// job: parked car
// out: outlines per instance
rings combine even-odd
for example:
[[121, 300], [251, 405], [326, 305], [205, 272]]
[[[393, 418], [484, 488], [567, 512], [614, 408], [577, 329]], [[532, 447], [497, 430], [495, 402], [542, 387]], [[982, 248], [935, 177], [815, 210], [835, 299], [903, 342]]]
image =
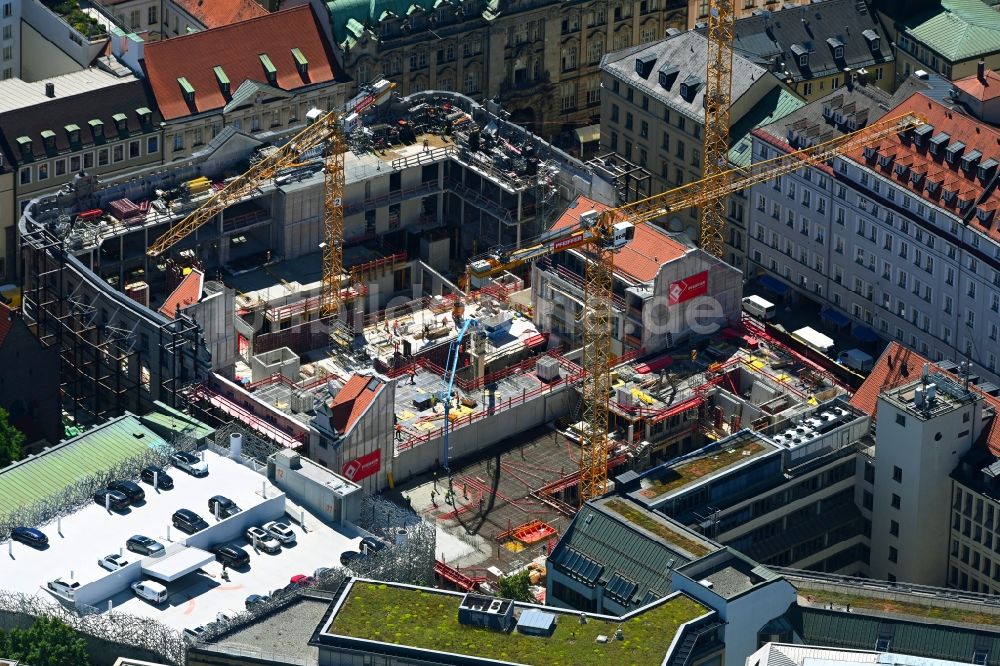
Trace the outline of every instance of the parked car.
[[47, 536], [39, 530], [35, 528], [23, 527], [14, 527], [11, 532], [11, 539], [17, 541], [36, 547], [46, 546], [48, 542]]
[[294, 585], [300, 587], [307, 587], [311, 586], [315, 583], [315, 579], [311, 576], [309, 576], [302, 574], [293, 575], [290, 579], [290, 585]]
[[270, 601], [271, 597], [268, 595], [250, 594], [245, 601], [245, 606], [247, 611], [251, 611], [255, 607]]
[[203, 624], [192, 628], [185, 628], [182, 633], [185, 640], [192, 643], [199, 641], [207, 632], [207, 628]]
[[166, 587], [155, 581], [144, 580], [131, 583], [131, 588], [136, 595], [143, 599], [155, 604], [161, 603], [167, 600], [168, 594]]
[[179, 451], [171, 454], [171, 460], [176, 467], [196, 477], [203, 477], [208, 475], [208, 465], [197, 456], [188, 452]]
[[363, 553], [355, 551], [344, 551], [340, 557], [340, 562], [342, 566], [347, 566], [351, 563], [364, 559], [367, 556]]
[[153, 485], [155, 479], [159, 489], [168, 490], [172, 489], [174, 485], [172, 477], [160, 467], [155, 465], [151, 465], [144, 468], [140, 473], [140, 477], [143, 482]]
[[251, 526], [246, 531], [246, 537], [250, 543], [258, 549], [270, 553], [276, 553], [280, 551], [281, 545], [279, 541], [273, 536], [259, 527]]
[[109, 571], [116, 571], [128, 565], [129, 563], [122, 555], [116, 554], [110, 554], [98, 560], [99, 566]]
[[61, 578], [56, 579], [48, 582], [47, 586], [49, 590], [58, 594], [72, 598], [73, 595], [80, 586], [78, 581], [67, 582]]
[[211, 514], [215, 516], [217, 510], [219, 519], [227, 518], [241, 512], [242, 509], [238, 506], [230, 499], [221, 495], [212, 496], [208, 501], [208, 507]]
[[145, 494], [142, 488], [137, 484], [132, 481], [126, 480], [116, 480], [109, 484], [108, 488], [119, 492], [127, 497], [130, 503], [134, 504], [145, 500]]
[[115, 511], [122, 511], [128, 509], [130, 505], [128, 498], [122, 493], [116, 490], [106, 488], [95, 491], [94, 498], [95, 503], [109, 508]]
[[284, 545], [295, 543], [296, 537], [290, 526], [285, 523], [277, 521], [272, 521], [263, 525], [262, 529], [273, 536]]
[[188, 534], [193, 534], [207, 528], [208, 524], [200, 515], [188, 509], [178, 509], [172, 516], [172, 522], [173, 526]]
[[160, 543], [148, 537], [141, 535], [134, 535], [126, 541], [126, 548], [130, 551], [146, 556], [157, 556], [164, 553], [164, 546]]
[[217, 612], [216, 617], [216, 622], [230, 622], [237, 617], [237, 613], [233, 611], [229, 610], [225, 610]]
[[385, 548], [388, 544], [384, 541], [375, 537], [369, 536], [361, 540], [359, 549], [362, 553], [371, 554], [379, 552]]
[[318, 580], [325, 576], [329, 572], [334, 570], [329, 567], [318, 567], [314, 572], [313, 577]]
[[249, 564], [249, 556], [243, 548], [236, 544], [228, 543], [224, 543], [213, 547], [212, 551], [215, 555], [217, 560], [229, 567], [240, 567]]

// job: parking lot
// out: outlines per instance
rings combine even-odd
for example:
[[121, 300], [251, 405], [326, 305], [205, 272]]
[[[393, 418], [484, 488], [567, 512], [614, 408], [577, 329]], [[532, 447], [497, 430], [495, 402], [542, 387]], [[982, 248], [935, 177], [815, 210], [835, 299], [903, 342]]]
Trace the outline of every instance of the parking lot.
[[[207, 507], [208, 499], [218, 493], [235, 501], [244, 511], [264, 501], [264, 491], [270, 499], [281, 493], [268, 483], [264, 489], [265, 477], [231, 460], [206, 452], [209, 475], [199, 479], [173, 467], [167, 470], [176, 484], [172, 490], [154, 490], [150, 484], [140, 484], [146, 493], [145, 501], [121, 513], [110, 512], [94, 503], [57, 522], [40, 527], [49, 539], [49, 545], [40, 551], [20, 543], [2, 544], [7, 562], [0, 570], [0, 586], [11, 591], [47, 595], [46, 583], [58, 577], [75, 580], [85, 585], [107, 574], [98, 564], [99, 558], [122, 551], [130, 562], [140, 557], [124, 549], [126, 540], [134, 534], [146, 535], [169, 547], [187, 536], [169, 525], [174, 511], [181, 508], [193, 509], [211, 525], [216, 522]], [[250, 556], [250, 566], [229, 570], [229, 581], [222, 580], [222, 565], [214, 562], [167, 585], [169, 599], [158, 607], [139, 599], [128, 589], [109, 599], [115, 608], [132, 614], [149, 616], [177, 629], [212, 622], [220, 610], [244, 610], [244, 599], [251, 594], [266, 594], [289, 583], [291, 575], [310, 574], [318, 567], [336, 565], [343, 550], [357, 550], [361, 538], [345, 530], [342, 534], [306, 512], [304, 529], [298, 523], [299, 510], [288, 505], [295, 522], [284, 516], [273, 516], [291, 524], [298, 542], [275, 554], [257, 553], [244, 539], [238, 540]]]

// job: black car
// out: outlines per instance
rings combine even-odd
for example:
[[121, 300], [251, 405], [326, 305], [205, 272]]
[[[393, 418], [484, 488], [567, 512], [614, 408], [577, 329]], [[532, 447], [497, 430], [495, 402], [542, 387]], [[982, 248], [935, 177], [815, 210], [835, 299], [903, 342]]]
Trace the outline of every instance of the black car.
[[207, 522], [196, 513], [187, 509], [180, 509], [173, 514], [172, 519], [173, 526], [189, 534], [195, 533], [207, 528], [208, 526]]
[[17, 541], [33, 546], [38, 547], [46, 546], [48, 543], [48, 539], [46, 535], [36, 528], [22, 527], [14, 527], [11, 532], [11, 539]]
[[144, 468], [141, 472], [140, 477], [143, 482], [153, 485], [155, 479], [160, 489], [167, 490], [173, 489], [174, 485], [172, 477], [161, 468], [155, 465], [151, 465]]
[[164, 553], [164, 546], [158, 542], [148, 537], [140, 535], [134, 535], [127, 540], [126, 544], [126, 548], [130, 551], [146, 556], [154, 556]]
[[352, 551], [346, 551], [340, 555], [340, 561], [341, 565], [346, 566], [353, 562], [355, 562], [363, 559], [367, 556], [364, 553]]
[[109, 508], [115, 511], [123, 511], [129, 508], [130, 504], [128, 497], [119, 491], [108, 488], [96, 490], [94, 497], [95, 503]]
[[117, 491], [125, 495], [132, 504], [145, 500], [145, 494], [142, 488], [137, 484], [128, 480], [118, 480], [112, 482], [108, 485], [108, 489]]
[[387, 546], [386, 542], [374, 537], [368, 536], [370, 537], [365, 537], [361, 540], [359, 549], [362, 553], [371, 554], [376, 553], [382, 550]]
[[249, 556], [243, 548], [238, 545], [229, 543], [220, 544], [212, 548], [212, 551], [215, 555], [218, 561], [229, 567], [240, 567], [249, 564]]
[[264, 604], [270, 601], [271, 597], [267, 595], [251, 594], [245, 599], [245, 606], [247, 611], [251, 611], [255, 607], [259, 605]]
[[218, 495], [211, 497], [208, 501], [208, 508], [211, 514], [215, 516], [217, 510], [219, 519], [227, 518], [241, 512], [241, 508], [230, 499], [224, 496]]

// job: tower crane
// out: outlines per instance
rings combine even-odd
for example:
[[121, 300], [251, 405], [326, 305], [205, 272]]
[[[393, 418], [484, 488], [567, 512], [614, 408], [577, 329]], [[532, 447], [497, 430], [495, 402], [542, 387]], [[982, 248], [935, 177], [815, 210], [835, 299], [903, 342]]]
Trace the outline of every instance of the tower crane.
[[245, 197], [276, 176], [281, 170], [296, 166], [304, 154], [316, 148], [324, 149], [324, 242], [321, 246], [323, 267], [320, 303], [320, 316], [325, 318], [338, 313], [342, 302], [341, 283], [343, 272], [343, 233], [344, 155], [347, 149], [343, 128], [357, 122], [365, 110], [384, 101], [395, 87], [394, 83], [381, 79], [347, 103], [346, 110], [325, 112], [313, 108], [307, 115], [308, 125], [285, 143], [255, 163], [249, 170], [233, 179], [149, 246], [146, 254], [155, 258], [205, 224], [226, 208]]
[[584, 433], [581, 439], [580, 475], [580, 502], [603, 495], [606, 489], [609, 446], [608, 433], [608, 406], [611, 390], [611, 319], [614, 254], [630, 241], [637, 225], [648, 223], [673, 212], [722, 200], [729, 194], [812, 165], [828, 162], [838, 155], [899, 132], [909, 130], [925, 122], [919, 115], [908, 113], [875, 122], [858, 131], [737, 170], [727, 170], [642, 200], [597, 212], [582, 212], [578, 224], [541, 235], [520, 248], [499, 250], [471, 261], [467, 270], [472, 277], [482, 280], [501, 274], [542, 257], [574, 248], [588, 248], [594, 256], [586, 265], [583, 320], [583, 366], [586, 371], [582, 385]]

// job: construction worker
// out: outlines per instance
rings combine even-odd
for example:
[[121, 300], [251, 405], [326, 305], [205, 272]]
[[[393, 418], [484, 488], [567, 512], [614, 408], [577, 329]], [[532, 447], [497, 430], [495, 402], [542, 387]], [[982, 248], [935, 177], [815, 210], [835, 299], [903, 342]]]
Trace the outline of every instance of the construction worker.
[[402, 439], [402, 427], [400, 424], [396, 424], [395, 427], [395, 437], [396, 441], [401, 441]]
[[429, 149], [429, 141], [426, 137], [423, 141], [423, 151], [428, 153]]
[[410, 368], [410, 383], [411, 385], [415, 385], [416, 381], [415, 379], [417, 375], [417, 371], [415, 366]]

